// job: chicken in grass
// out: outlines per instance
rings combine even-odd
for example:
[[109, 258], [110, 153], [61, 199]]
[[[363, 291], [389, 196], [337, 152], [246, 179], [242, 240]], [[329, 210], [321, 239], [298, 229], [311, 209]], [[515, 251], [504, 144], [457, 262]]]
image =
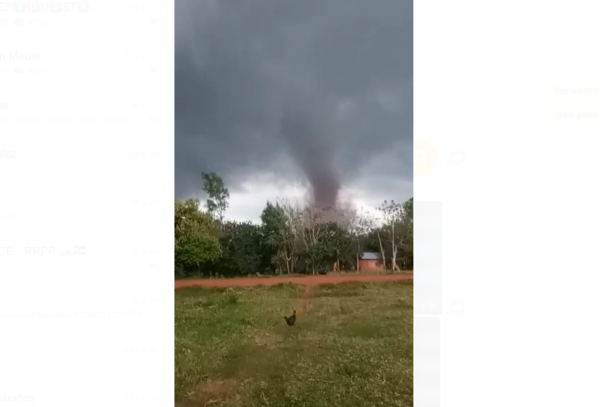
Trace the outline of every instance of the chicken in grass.
[[285, 319], [288, 326], [292, 326], [295, 324], [296, 318], [296, 310], [294, 310], [292, 315], [290, 317], [284, 316], [284, 320]]

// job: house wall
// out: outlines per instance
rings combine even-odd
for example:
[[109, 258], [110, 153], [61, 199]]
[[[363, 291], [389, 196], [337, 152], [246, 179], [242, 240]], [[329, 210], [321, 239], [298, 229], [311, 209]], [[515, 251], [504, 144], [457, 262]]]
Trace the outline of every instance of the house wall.
[[381, 261], [375, 260], [359, 260], [359, 262], [360, 272], [373, 271], [383, 271], [384, 269], [383, 264]]

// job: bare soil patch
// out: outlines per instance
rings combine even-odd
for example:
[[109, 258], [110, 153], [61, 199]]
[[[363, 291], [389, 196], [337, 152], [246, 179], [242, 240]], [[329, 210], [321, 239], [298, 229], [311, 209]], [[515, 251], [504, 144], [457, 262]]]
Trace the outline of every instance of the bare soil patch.
[[257, 345], [261, 347], [266, 347], [264, 348], [272, 349], [278, 347], [283, 341], [283, 337], [280, 335], [265, 331], [258, 331], [254, 336], [254, 340]]
[[308, 299], [309, 300], [311, 293], [313, 285], [306, 284], [308, 285], [305, 286], [305, 290], [302, 296], [296, 301], [295, 308], [297, 312], [298, 315], [302, 315], [307, 314], [310, 308]]
[[188, 395], [188, 399], [184, 405], [185, 407], [200, 406], [206, 406], [229, 397], [234, 396], [238, 387], [237, 381], [232, 379], [228, 379], [224, 380], [211, 380], [202, 382]]

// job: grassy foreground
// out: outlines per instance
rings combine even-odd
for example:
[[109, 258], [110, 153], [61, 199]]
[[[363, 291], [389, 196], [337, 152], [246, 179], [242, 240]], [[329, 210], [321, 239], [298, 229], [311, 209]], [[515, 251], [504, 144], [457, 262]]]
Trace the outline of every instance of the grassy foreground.
[[[412, 280], [386, 283], [347, 283], [317, 286], [306, 291], [304, 287], [290, 284], [267, 287], [244, 287], [213, 289], [198, 287], [175, 290], [175, 404], [183, 407], [200, 406], [274, 406], [278, 407], [297, 406], [317, 407], [332, 406], [413, 406], [413, 293]], [[295, 327], [287, 327], [282, 315], [290, 315], [294, 308], [299, 313]]]

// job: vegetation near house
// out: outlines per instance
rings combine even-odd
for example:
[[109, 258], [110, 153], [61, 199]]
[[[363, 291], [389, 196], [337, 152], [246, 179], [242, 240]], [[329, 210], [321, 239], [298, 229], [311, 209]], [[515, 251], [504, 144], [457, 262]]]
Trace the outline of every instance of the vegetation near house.
[[[294, 204], [285, 199], [266, 203], [259, 223], [228, 221], [225, 216], [229, 203], [229, 191], [220, 177], [214, 172], [202, 173], [203, 189], [209, 197], [201, 207], [199, 200], [175, 201], [175, 273], [178, 278], [193, 276], [222, 276], [227, 277], [269, 274], [294, 274], [299, 273], [316, 274], [330, 272], [335, 269], [341, 271], [374, 271], [386, 269], [393, 271], [413, 270], [413, 198], [401, 204], [392, 201], [384, 201], [374, 214], [351, 208], [319, 208]], [[378, 260], [372, 261], [364, 258], [365, 253], [377, 252]]]

